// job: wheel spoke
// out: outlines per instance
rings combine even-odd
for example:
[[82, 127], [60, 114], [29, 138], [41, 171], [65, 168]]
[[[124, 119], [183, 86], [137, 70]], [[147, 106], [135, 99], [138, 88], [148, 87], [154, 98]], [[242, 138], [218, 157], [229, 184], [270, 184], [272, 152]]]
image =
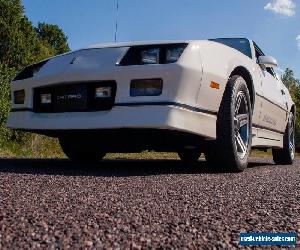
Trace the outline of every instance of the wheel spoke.
[[235, 133], [239, 133], [238, 132], [240, 128], [239, 121], [235, 116], [234, 118], [234, 129]]
[[239, 128], [241, 128], [248, 124], [248, 115], [246, 114], [240, 114], [236, 116], [237, 121], [238, 119], [239, 124]]
[[289, 137], [289, 146], [290, 154], [292, 158], [293, 159], [294, 159], [295, 149], [295, 140], [294, 135], [295, 137], [295, 131], [293, 115], [291, 115], [289, 121], [289, 132], [288, 130], [289, 134], [288, 133]]
[[235, 114], [237, 114], [240, 108], [241, 103], [242, 99], [242, 95], [239, 95], [236, 101], [235, 112]]
[[237, 151], [242, 154], [243, 157], [246, 153], [247, 149], [244, 143], [242, 138], [241, 137], [240, 133], [239, 133], [235, 136], [236, 140], [236, 143], [238, 147], [240, 150], [241, 151]]

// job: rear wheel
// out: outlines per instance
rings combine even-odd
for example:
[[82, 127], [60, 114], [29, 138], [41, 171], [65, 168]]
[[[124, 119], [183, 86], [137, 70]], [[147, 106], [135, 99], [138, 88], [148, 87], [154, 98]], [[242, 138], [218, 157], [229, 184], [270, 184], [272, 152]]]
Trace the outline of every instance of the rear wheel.
[[272, 150], [274, 162], [279, 165], [290, 165], [293, 163], [295, 156], [295, 123], [294, 114], [290, 113], [288, 122], [284, 136], [283, 149], [274, 149]]
[[59, 140], [62, 150], [71, 161], [81, 163], [94, 163], [98, 162], [102, 160], [106, 154], [106, 153], [97, 151], [97, 147], [90, 141], [84, 140], [73, 141], [75, 140], [69, 137], [60, 137]]
[[221, 170], [224, 170], [232, 172], [241, 172], [247, 167], [249, 154], [250, 152], [252, 140], [252, 117], [251, 104], [249, 92], [245, 81], [242, 77], [235, 75], [230, 78], [227, 84], [219, 110], [217, 124], [217, 137], [216, 141], [208, 142], [205, 149], [205, 157], [209, 164]]
[[179, 157], [183, 163], [192, 164], [198, 163], [197, 162], [201, 155], [201, 152], [199, 148], [191, 149], [185, 149], [177, 153]]

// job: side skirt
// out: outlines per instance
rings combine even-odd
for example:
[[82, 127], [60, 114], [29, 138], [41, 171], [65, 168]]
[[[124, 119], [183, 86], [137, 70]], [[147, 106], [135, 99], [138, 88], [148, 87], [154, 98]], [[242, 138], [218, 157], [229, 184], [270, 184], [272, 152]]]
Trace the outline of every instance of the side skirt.
[[277, 132], [273, 131], [267, 129], [254, 126], [252, 128], [252, 147], [262, 147], [262, 148], [266, 147], [279, 148], [283, 148], [283, 140], [284, 134], [282, 133]]

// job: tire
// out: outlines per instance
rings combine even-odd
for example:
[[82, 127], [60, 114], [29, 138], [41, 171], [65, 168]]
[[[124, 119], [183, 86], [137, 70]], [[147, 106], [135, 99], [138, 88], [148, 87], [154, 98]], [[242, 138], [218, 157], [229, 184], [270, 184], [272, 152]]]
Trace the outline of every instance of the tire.
[[293, 113], [290, 113], [287, 126], [286, 129], [283, 140], [283, 148], [281, 149], [272, 149], [273, 158], [274, 162], [278, 165], [292, 165], [295, 157], [295, 121]]
[[188, 164], [196, 164], [201, 155], [201, 152], [199, 148], [195, 148], [197, 149], [185, 149], [179, 152], [178, 151], [178, 155], [182, 162]]
[[84, 140], [80, 140], [79, 139], [80, 143], [76, 142], [71, 138], [67, 137], [62, 137], [60, 138], [59, 139], [60, 145], [63, 151], [68, 158], [72, 161], [78, 163], [96, 163], [102, 160], [106, 154], [107, 153], [97, 151], [95, 146], [90, 142]]
[[241, 76], [233, 75], [229, 80], [225, 89], [222, 101], [220, 107], [217, 119], [217, 139], [214, 141], [208, 142], [205, 148], [205, 156], [208, 163], [219, 171], [232, 172], [241, 172], [247, 168], [249, 155], [251, 150], [252, 138], [252, 115], [251, 102], [249, 93], [246, 82]]

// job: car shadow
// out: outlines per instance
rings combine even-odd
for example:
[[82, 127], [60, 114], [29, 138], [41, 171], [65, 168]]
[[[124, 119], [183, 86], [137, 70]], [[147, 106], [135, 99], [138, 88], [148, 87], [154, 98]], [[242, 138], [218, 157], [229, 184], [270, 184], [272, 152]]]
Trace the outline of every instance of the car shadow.
[[[126, 160], [122, 159], [112, 160], [105, 160], [97, 164], [76, 164], [66, 159], [0, 159], [0, 173], [30, 174], [39, 175], [53, 175], [76, 176], [98, 176], [109, 177], [113, 176], [117, 177], [138, 176], [161, 175], [193, 174], [211, 174], [222, 173], [222, 171], [217, 172], [212, 168], [203, 160], [199, 160], [197, 164], [190, 165], [184, 164], [178, 160]], [[252, 161], [249, 164], [249, 168], [258, 168], [274, 164], [268, 162]]]

